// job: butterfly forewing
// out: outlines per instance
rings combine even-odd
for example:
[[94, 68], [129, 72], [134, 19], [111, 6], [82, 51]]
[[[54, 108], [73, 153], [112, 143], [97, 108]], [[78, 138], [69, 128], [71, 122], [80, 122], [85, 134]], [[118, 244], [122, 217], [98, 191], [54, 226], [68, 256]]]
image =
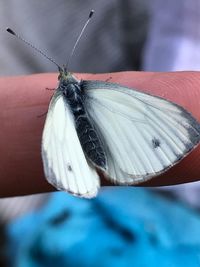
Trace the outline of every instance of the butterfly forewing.
[[73, 116], [68, 105], [60, 91], [58, 89], [51, 101], [43, 132], [42, 143], [42, 153], [45, 175], [48, 181], [58, 189], [67, 191], [75, 195], [86, 197], [93, 197], [97, 194], [99, 186], [99, 178], [95, 170], [91, 168], [88, 164], [83, 151], [75, 128], [75, 124]]
[[88, 115], [101, 135], [102, 142], [105, 144], [108, 167], [107, 174], [114, 182], [122, 184], [129, 184], [141, 182], [159, 174], [163, 172], [181, 160], [192, 149], [197, 145], [200, 140], [200, 127], [198, 122], [185, 110], [181, 107], [169, 101], [121, 86], [117, 84], [97, 81], [83, 81], [82, 86], [85, 93], [85, 107]]

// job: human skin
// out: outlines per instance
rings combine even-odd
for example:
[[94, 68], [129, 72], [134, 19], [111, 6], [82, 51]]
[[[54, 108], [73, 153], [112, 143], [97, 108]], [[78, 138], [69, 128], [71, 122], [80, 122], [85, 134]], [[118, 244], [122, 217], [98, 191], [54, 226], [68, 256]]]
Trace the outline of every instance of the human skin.
[[[35, 74], [35, 75], [12, 77], [0, 77], [0, 123], [1, 127], [0, 136], [0, 197], [4, 197], [46, 192], [55, 190], [44, 178], [41, 156], [41, 137], [49, 102], [53, 92], [44, 88], [56, 88], [58, 74]], [[96, 74], [77, 74], [78, 79], [85, 79], [100, 80], [114, 82], [168, 99], [182, 106], [186, 109], [200, 122], [200, 72], [174, 72], [170, 73], [130, 72], [120, 72], [118, 73]], [[141, 185], [150, 186], [170, 185], [195, 181], [199, 180], [200, 176], [200, 146], [198, 146], [180, 162], [163, 174], [156, 177]], [[102, 177], [101, 177], [102, 185], [112, 185]]]

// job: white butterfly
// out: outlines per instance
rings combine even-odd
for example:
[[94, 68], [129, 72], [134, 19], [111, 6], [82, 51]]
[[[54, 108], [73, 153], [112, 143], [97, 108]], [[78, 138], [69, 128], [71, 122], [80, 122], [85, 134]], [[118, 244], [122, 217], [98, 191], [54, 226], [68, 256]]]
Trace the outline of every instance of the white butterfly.
[[[50, 103], [42, 138], [42, 156], [45, 175], [48, 181], [58, 189], [67, 191], [75, 195], [90, 198], [96, 196], [100, 186], [100, 180], [96, 170], [101, 169], [107, 178], [116, 184], [127, 185], [140, 183], [164, 172], [185, 157], [200, 141], [200, 124], [185, 110], [181, 107], [164, 99], [146, 94], [117, 84], [98, 81], [79, 81], [67, 71], [67, 67], [62, 68], [51, 58], [10, 29], [8, 27], [7, 31], [30, 46], [58, 66], [60, 74], [58, 87]], [[69, 59], [70, 60], [79, 41], [94, 12], [92, 10], [75, 44]]]
[[48, 181], [58, 189], [67, 191], [75, 195], [90, 198], [96, 196], [101, 182], [95, 168], [101, 169], [107, 178], [116, 184], [127, 185], [140, 183], [164, 172], [185, 157], [200, 141], [200, 124], [185, 110], [181, 107], [164, 99], [143, 93], [117, 84], [98, 81], [79, 81], [69, 73], [61, 69], [58, 88], [51, 101], [42, 137], [42, 153], [45, 175]]

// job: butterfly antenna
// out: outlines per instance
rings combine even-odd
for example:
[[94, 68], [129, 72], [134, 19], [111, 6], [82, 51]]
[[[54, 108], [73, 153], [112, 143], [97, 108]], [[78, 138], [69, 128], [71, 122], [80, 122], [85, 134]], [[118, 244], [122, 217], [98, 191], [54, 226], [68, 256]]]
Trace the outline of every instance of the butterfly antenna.
[[52, 58], [48, 56], [38, 48], [36, 47], [32, 44], [27, 41], [19, 35], [12, 30], [13, 29], [7, 28], [7, 30], [6, 28], [7, 32], [15, 36], [19, 39], [25, 43], [29, 46], [31, 47], [46, 58], [53, 63], [58, 67], [59, 71], [63, 69], [52, 59]]
[[84, 32], [92, 17], [94, 13], [94, 10], [91, 10], [87, 20], [84, 25], [75, 43], [70, 55], [66, 65], [65, 70], [67, 72], [69, 66], [74, 53], [77, 46]]

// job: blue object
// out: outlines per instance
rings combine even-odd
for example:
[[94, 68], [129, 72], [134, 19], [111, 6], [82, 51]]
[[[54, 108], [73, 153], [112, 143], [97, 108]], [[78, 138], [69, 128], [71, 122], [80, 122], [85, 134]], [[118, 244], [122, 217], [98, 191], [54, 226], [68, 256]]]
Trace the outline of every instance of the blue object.
[[110, 266], [121, 267], [161, 267], [200, 267], [200, 217], [198, 213], [175, 202], [168, 200], [145, 189], [120, 187], [111, 188], [110, 187], [103, 190], [97, 198], [90, 200], [80, 199], [61, 192], [53, 193], [48, 203], [37, 212], [25, 216], [12, 222], [7, 229], [9, 240], [9, 255], [12, 255], [12, 265], [16, 267], [53, 267], [57, 266], [110, 267]]

